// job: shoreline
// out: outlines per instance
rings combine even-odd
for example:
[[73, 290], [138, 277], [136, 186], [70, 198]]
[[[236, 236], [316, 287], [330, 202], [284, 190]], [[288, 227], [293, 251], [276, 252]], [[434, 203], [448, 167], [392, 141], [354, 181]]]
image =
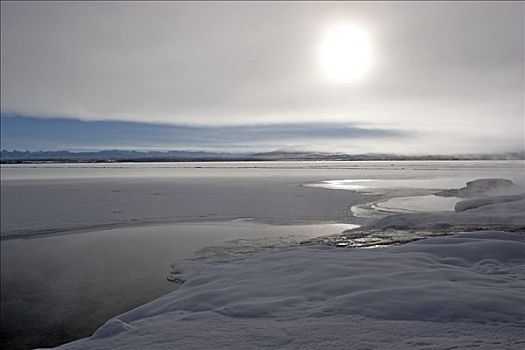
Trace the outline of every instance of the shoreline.
[[213, 218], [191, 217], [193, 218], [158, 219], [144, 220], [126, 223], [110, 223], [95, 225], [76, 227], [49, 229], [38, 231], [22, 231], [22, 233], [15, 232], [12, 234], [0, 237], [0, 241], [22, 240], [29, 239], [36, 239], [50, 237], [71, 235], [125, 228], [135, 228], [142, 227], [146, 228], [152, 226], [165, 225], [188, 224], [223, 223], [230, 223], [240, 221], [249, 221], [260, 224], [279, 226], [325, 225], [329, 225], [334, 224], [338, 225], [353, 224], [357, 221], [363, 221], [358, 217], [351, 217], [344, 221], [330, 220], [312, 220], [300, 219], [293, 221], [287, 219], [267, 218], [260, 217], [256, 218], [229, 217], [217, 218]]

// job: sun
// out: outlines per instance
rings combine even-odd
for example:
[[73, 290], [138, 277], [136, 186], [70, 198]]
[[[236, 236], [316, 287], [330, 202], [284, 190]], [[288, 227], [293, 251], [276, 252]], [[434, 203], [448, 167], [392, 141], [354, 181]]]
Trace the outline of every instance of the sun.
[[331, 82], [338, 83], [347, 83], [356, 81], [362, 79], [369, 71], [373, 62], [373, 55], [370, 35], [364, 27], [353, 23], [343, 23], [332, 24], [326, 31], [321, 39], [321, 43], [319, 47], [319, 61], [321, 70], [324, 78]]

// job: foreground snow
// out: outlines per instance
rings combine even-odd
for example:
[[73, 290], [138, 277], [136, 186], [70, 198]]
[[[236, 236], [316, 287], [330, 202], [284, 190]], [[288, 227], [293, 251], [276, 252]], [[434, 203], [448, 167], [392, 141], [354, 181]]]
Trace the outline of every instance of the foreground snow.
[[[401, 214], [384, 217], [360, 229], [350, 230], [335, 238], [321, 238], [299, 247], [263, 251], [249, 255], [245, 259], [219, 263], [215, 260], [186, 260], [178, 263], [173, 277], [185, 282], [177, 291], [110, 320], [89, 338], [63, 345], [60, 349], [245, 349], [271, 348], [280, 349], [464, 349], [520, 349], [525, 347], [525, 216], [525, 196], [521, 193], [494, 193], [493, 179], [471, 182], [466, 188], [444, 192], [446, 196], [459, 194], [467, 199], [457, 202], [455, 211]], [[404, 245], [372, 249], [347, 249], [334, 246], [363, 247], [410, 242]]]
[[260, 253], [243, 260], [220, 264], [209, 264], [187, 261], [177, 265], [185, 282], [178, 290], [155, 301], [110, 320], [90, 338], [64, 345], [59, 349], [206, 349], [235, 348], [242, 349], [269, 348], [435, 349], [475, 347], [479, 349], [522, 348], [525, 344], [524, 330], [525, 320], [525, 236], [516, 233], [483, 231], [429, 239], [380, 250], [343, 249], [327, 246], [310, 246]]

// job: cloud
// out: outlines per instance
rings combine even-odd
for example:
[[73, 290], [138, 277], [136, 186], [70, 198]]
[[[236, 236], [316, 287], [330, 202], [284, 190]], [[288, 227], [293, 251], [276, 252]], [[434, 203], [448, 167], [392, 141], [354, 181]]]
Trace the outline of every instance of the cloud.
[[[49, 118], [64, 116], [89, 121], [117, 121], [179, 125], [223, 126], [280, 125], [286, 135], [285, 123], [294, 127], [305, 124], [349, 125], [368, 130], [395, 130], [418, 135], [410, 140], [418, 144], [405, 144], [405, 153], [415, 148], [436, 152], [469, 149], [486, 152], [522, 147], [524, 125], [524, 33], [523, 2], [428, 3], [416, 2], [371, 3], [349, 2], [314, 3], [292, 2], [160, 2], [152, 3], [130, 2], [1, 2], [1, 107], [4, 115], [11, 113]], [[373, 69], [362, 82], [340, 86], [327, 83], [320, 74], [317, 51], [320, 37], [327, 25], [340, 20], [360, 22], [370, 31], [376, 55]], [[351, 150], [357, 147], [354, 141], [344, 142], [332, 135], [321, 146]], [[392, 144], [392, 138], [385, 137], [365, 146], [403, 149], [403, 144]], [[315, 141], [322, 137], [296, 129], [296, 133]], [[290, 142], [280, 141], [290, 147], [298, 147], [297, 138]]]
[[347, 124], [287, 124], [228, 126], [165, 125], [115, 121], [94, 121], [88, 122], [71, 119], [47, 119], [5, 115], [2, 119], [2, 148], [12, 149], [49, 150], [67, 149], [69, 150], [91, 148], [95, 145], [99, 148], [112, 148], [127, 149], [140, 148], [169, 150], [175, 149], [241, 151], [250, 149], [259, 150], [274, 150], [286, 145], [294, 145], [301, 149], [307, 149], [308, 142], [333, 142], [342, 141], [361, 142], [365, 140], [394, 139], [407, 137], [407, 133], [395, 130], [361, 128]]

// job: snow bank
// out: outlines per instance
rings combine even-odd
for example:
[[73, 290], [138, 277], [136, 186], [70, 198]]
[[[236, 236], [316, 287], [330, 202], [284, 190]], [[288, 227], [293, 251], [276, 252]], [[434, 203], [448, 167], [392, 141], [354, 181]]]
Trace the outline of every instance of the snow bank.
[[465, 200], [458, 202], [455, 206], [455, 211], [463, 211], [484, 206], [489, 205], [508, 202], [517, 201], [525, 199], [525, 194], [518, 194], [520, 195], [504, 196], [499, 196], [484, 198], [478, 198]]
[[367, 226], [370, 229], [384, 229], [388, 228], [403, 229], [446, 229], [450, 231], [456, 230], [457, 231], [463, 228], [483, 228], [498, 227], [512, 230], [525, 227], [525, 198], [511, 201], [496, 200], [491, 205], [491, 202], [484, 202], [480, 199], [475, 199], [462, 204], [458, 203], [460, 209], [464, 207], [472, 206], [468, 210], [453, 212], [429, 213], [419, 213], [394, 215], [385, 217]]
[[466, 198], [487, 196], [494, 195], [512, 194], [512, 193], [516, 192], [519, 187], [514, 184], [510, 179], [486, 178], [484, 179], [479, 179], [467, 182], [465, 187], [458, 189], [453, 189], [445, 190], [435, 193], [436, 195], [446, 197], [459, 197]]
[[155, 301], [110, 320], [90, 338], [64, 345], [58, 349], [172, 349], [233, 348], [252, 349], [265, 347], [313, 349], [328, 348], [421, 349], [463, 347], [490, 349], [501, 347], [518, 348], [525, 343], [522, 330], [525, 325], [525, 237], [518, 234], [493, 231], [485, 231], [418, 241], [401, 246], [375, 250], [340, 249], [328, 246], [310, 246], [260, 253], [243, 260], [220, 264], [187, 261], [180, 264], [181, 278], [187, 281], [178, 290]]
[[390, 213], [417, 212], [453, 211], [455, 206], [459, 199], [455, 197], [443, 197], [432, 195], [427, 195], [425, 196], [420, 196], [400, 197], [378, 202], [372, 205], [373, 209], [383, 212]]

